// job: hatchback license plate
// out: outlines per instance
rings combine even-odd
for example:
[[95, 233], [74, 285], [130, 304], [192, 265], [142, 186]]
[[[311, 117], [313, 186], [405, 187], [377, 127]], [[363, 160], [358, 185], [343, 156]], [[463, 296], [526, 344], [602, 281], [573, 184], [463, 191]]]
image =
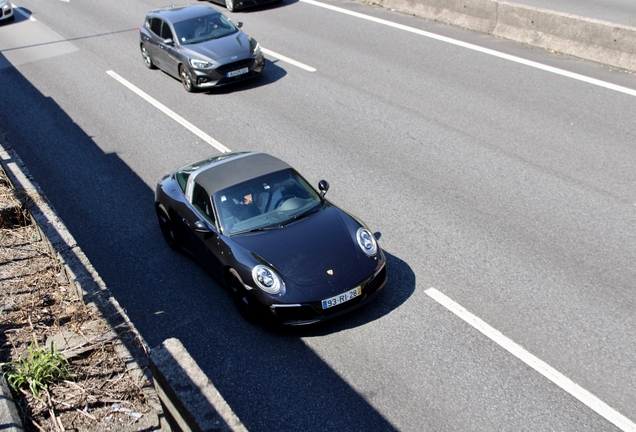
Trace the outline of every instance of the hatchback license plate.
[[353, 289], [341, 294], [328, 299], [322, 300], [322, 308], [327, 309], [341, 304], [361, 295], [361, 287], [357, 287]]
[[243, 68], [238, 70], [232, 71], [226, 73], [226, 77], [228, 78], [240, 75], [245, 74], [249, 72], [249, 68], [247, 67]]

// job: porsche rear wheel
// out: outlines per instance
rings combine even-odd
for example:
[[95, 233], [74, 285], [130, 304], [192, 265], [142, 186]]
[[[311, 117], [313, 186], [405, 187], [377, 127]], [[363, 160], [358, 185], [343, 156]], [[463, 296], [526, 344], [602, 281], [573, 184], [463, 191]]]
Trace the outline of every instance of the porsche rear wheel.
[[175, 250], [178, 249], [178, 243], [176, 233], [174, 229], [174, 225], [168, 214], [163, 206], [159, 205], [156, 210], [160, 229], [163, 236], [165, 240], [169, 247]]
[[182, 84], [186, 91], [190, 92], [194, 92], [196, 88], [195, 87], [191, 77], [189, 73], [186, 68], [182, 65], [181, 65], [179, 69], [179, 73]]

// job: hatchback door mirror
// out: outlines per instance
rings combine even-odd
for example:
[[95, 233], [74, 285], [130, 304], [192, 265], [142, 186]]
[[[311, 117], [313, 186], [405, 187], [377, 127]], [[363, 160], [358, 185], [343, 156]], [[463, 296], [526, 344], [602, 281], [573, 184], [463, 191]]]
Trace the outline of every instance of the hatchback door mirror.
[[170, 46], [174, 46], [174, 40], [172, 38], [168, 38], [163, 41], [164, 45]]
[[318, 184], [321, 196], [324, 196], [328, 190], [329, 188], [329, 183], [325, 180], [320, 180]]

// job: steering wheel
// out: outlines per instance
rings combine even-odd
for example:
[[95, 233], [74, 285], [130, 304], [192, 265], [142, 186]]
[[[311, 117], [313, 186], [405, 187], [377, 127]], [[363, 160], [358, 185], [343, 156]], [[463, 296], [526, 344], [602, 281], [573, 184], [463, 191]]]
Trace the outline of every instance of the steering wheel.
[[274, 206], [274, 209], [276, 209], [282, 205], [282, 203], [288, 199], [292, 198], [296, 198], [295, 197], [294, 195], [285, 195], [278, 200], [277, 201]]

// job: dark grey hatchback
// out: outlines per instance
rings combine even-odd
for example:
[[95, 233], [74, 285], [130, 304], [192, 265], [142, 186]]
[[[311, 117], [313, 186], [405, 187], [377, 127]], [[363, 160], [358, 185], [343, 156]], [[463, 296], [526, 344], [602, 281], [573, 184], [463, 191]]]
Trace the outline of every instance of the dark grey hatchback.
[[233, 24], [231, 20], [209, 5], [193, 5], [177, 7], [167, 7], [153, 10], [147, 14], [143, 25], [139, 30], [141, 50], [145, 65], [151, 69], [158, 68], [170, 75], [180, 79], [185, 89], [189, 92], [223, 85], [258, 76], [263, 72], [266, 63], [258, 42], [240, 30], [242, 23]]

